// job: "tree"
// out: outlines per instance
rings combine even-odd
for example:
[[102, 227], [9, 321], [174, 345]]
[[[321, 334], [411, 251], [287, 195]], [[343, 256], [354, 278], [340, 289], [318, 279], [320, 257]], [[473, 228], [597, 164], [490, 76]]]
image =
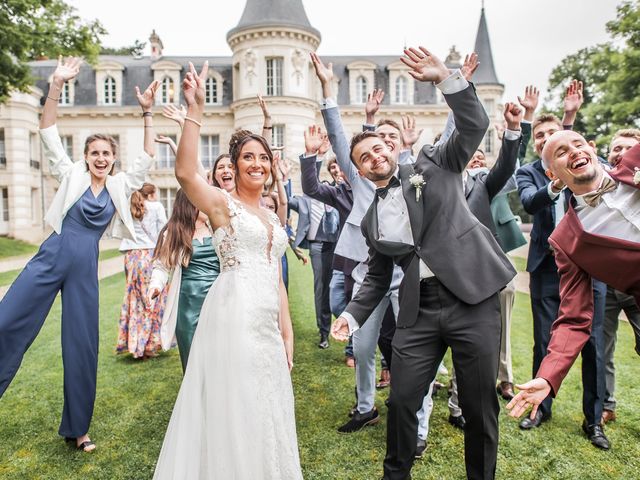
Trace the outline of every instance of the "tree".
[[640, 110], [640, 2], [636, 0], [628, 0], [618, 5], [616, 19], [607, 23], [607, 30], [612, 38], [609, 42], [584, 49], [566, 57], [562, 61], [552, 72], [549, 80], [552, 91], [552, 99], [557, 100], [557, 105], [561, 105], [559, 94], [571, 78], [582, 80], [584, 84], [584, 102], [574, 129], [595, 140], [604, 153], [613, 135], [619, 128], [639, 127]]
[[139, 40], [135, 40], [134, 44], [130, 46], [126, 46], [117, 48], [109, 47], [101, 47], [100, 54], [105, 55], [131, 55], [135, 57], [142, 55], [143, 52], [146, 46], [146, 42], [140, 42]]
[[100, 35], [107, 33], [98, 20], [86, 22], [75, 14], [75, 9], [61, 0], [0, 0], [0, 103], [6, 101], [12, 90], [27, 91], [33, 82], [28, 61], [44, 58], [56, 58], [60, 55], [82, 56], [89, 62], [95, 61], [100, 51]]

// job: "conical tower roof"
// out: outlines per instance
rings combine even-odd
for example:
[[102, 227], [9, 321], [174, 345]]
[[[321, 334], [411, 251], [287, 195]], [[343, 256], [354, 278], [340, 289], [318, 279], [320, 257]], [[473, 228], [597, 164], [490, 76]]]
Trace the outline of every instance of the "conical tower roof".
[[484, 6], [481, 10], [481, 14], [476, 38], [474, 51], [478, 54], [480, 64], [474, 76], [473, 80], [476, 85], [501, 85], [497, 77], [494, 64], [485, 13]]
[[321, 38], [320, 32], [311, 26], [303, 5], [301, 0], [247, 0], [243, 13], [237, 26], [230, 30], [227, 35], [227, 39], [236, 34], [244, 30], [265, 27], [291, 27], [307, 31], [315, 36], [319, 39]]

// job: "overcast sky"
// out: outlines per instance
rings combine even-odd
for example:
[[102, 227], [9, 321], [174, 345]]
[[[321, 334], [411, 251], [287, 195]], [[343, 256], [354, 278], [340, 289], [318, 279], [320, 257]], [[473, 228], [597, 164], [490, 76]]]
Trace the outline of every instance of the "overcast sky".
[[[480, 14], [481, 0], [303, 0], [311, 24], [321, 32], [323, 38], [317, 53], [331, 55], [353, 54], [360, 55], [401, 55], [403, 45], [424, 45], [443, 58], [454, 43], [463, 55], [473, 48]], [[493, 53], [498, 78], [506, 87], [504, 101], [514, 100], [529, 82], [546, 91], [549, 73], [565, 56], [608, 39], [605, 28], [606, 22], [615, 18], [616, 6], [621, 0], [485, 0], [485, 7]], [[202, 55], [223, 56], [232, 54], [226, 42], [226, 32], [237, 24], [244, 8], [245, 1], [157, 0], [153, 2], [124, 0], [101, 2], [90, 0], [68, 0], [84, 19], [99, 19], [109, 32], [103, 44], [115, 47], [133, 44], [136, 39], [146, 42], [151, 31], [154, 27], [164, 43], [164, 55]]]

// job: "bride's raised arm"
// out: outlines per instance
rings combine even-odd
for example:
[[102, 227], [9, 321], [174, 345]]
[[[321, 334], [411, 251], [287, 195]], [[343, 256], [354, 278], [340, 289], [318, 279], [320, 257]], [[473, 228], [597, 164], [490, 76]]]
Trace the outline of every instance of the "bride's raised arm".
[[204, 64], [200, 73], [196, 71], [194, 66], [190, 61], [189, 68], [182, 85], [184, 98], [187, 105], [187, 114], [185, 118], [183, 131], [178, 147], [175, 166], [175, 175], [180, 185], [193, 205], [209, 217], [214, 228], [227, 223], [228, 212], [227, 201], [222, 191], [207, 184], [206, 180], [199, 174], [199, 167], [198, 152], [200, 141], [200, 130], [202, 123], [205, 99], [204, 81], [207, 77], [208, 67], [208, 61]]

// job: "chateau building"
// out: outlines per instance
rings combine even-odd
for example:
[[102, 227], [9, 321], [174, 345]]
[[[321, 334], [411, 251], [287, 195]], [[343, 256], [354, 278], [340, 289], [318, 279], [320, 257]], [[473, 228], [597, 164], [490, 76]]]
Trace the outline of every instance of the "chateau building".
[[[163, 55], [163, 44], [155, 31], [150, 35], [150, 56], [100, 56], [96, 65], [83, 64], [78, 76], [65, 86], [60, 98], [58, 128], [70, 157], [75, 160], [82, 160], [85, 137], [97, 132], [113, 135], [119, 141], [118, 166], [122, 168], [142, 150], [143, 130], [134, 87], [144, 87], [155, 79], [161, 83], [157, 96], [154, 119], [156, 133], [178, 137], [178, 125], [161, 116], [162, 104], [183, 104], [181, 82], [192, 60], [198, 70], [207, 59], [210, 67], [206, 85], [206, 107], [201, 135], [201, 160], [208, 169], [219, 153], [226, 152], [230, 135], [239, 128], [261, 132], [262, 114], [256, 100], [257, 93], [265, 97], [273, 119], [273, 144], [281, 147], [294, 166], [292, 177], [296, 191], [298, 155], [304, 151], [303, 130], [312, 123], [323, 124], [320, 110], [321, 90], [308, 57], [321, 43], [321, 33], [310, 24], [301, 0], [247, 0], [240, 22], [226, 34], [232, 56], [180, 57]], [[37, 131], [40, 111], [56, 63], [53, 59], [31, 62], [33, 78], [37, 81], [29, 93], [15, 92], [0, 109], [0, 233], [36, 243], [51, 231], [43, 222], [43, 216], [58, 186], [44, 163]], [[348, 134], [361, 131], [367, 94], [374, 88], [383, 88], [386, 93], [379, 115], [400, 121], [401, 115], [410, 114], [416, 118], [417, 127], [423, 130], [420, 143], [431, 142], [444, 126], [449, 109], [435, 85], [415, 82], [397, 56], [340, 56], [322, 55], [324, 61], [333, 63], [338, 101]], [[481, 62], [474, 79], [478, 93], [494, 123], [501, 121], [501, 104], [504, 87], [498, 80], [494, 66], [485, 15], [482, 8], [475, 44]], [[173, 174], [174, 157], [165, 145], [157, 145], [156, 162], [148, 180], [158, 186], [160, 200], [170, 212], [178, 185]], [[494, 129], [489, 129], [483, 145], [489, 159], [495, 158], [499, 147]], [[460, 67], [461, 55], [452, 47], [446, 60], [450, 68]]]

